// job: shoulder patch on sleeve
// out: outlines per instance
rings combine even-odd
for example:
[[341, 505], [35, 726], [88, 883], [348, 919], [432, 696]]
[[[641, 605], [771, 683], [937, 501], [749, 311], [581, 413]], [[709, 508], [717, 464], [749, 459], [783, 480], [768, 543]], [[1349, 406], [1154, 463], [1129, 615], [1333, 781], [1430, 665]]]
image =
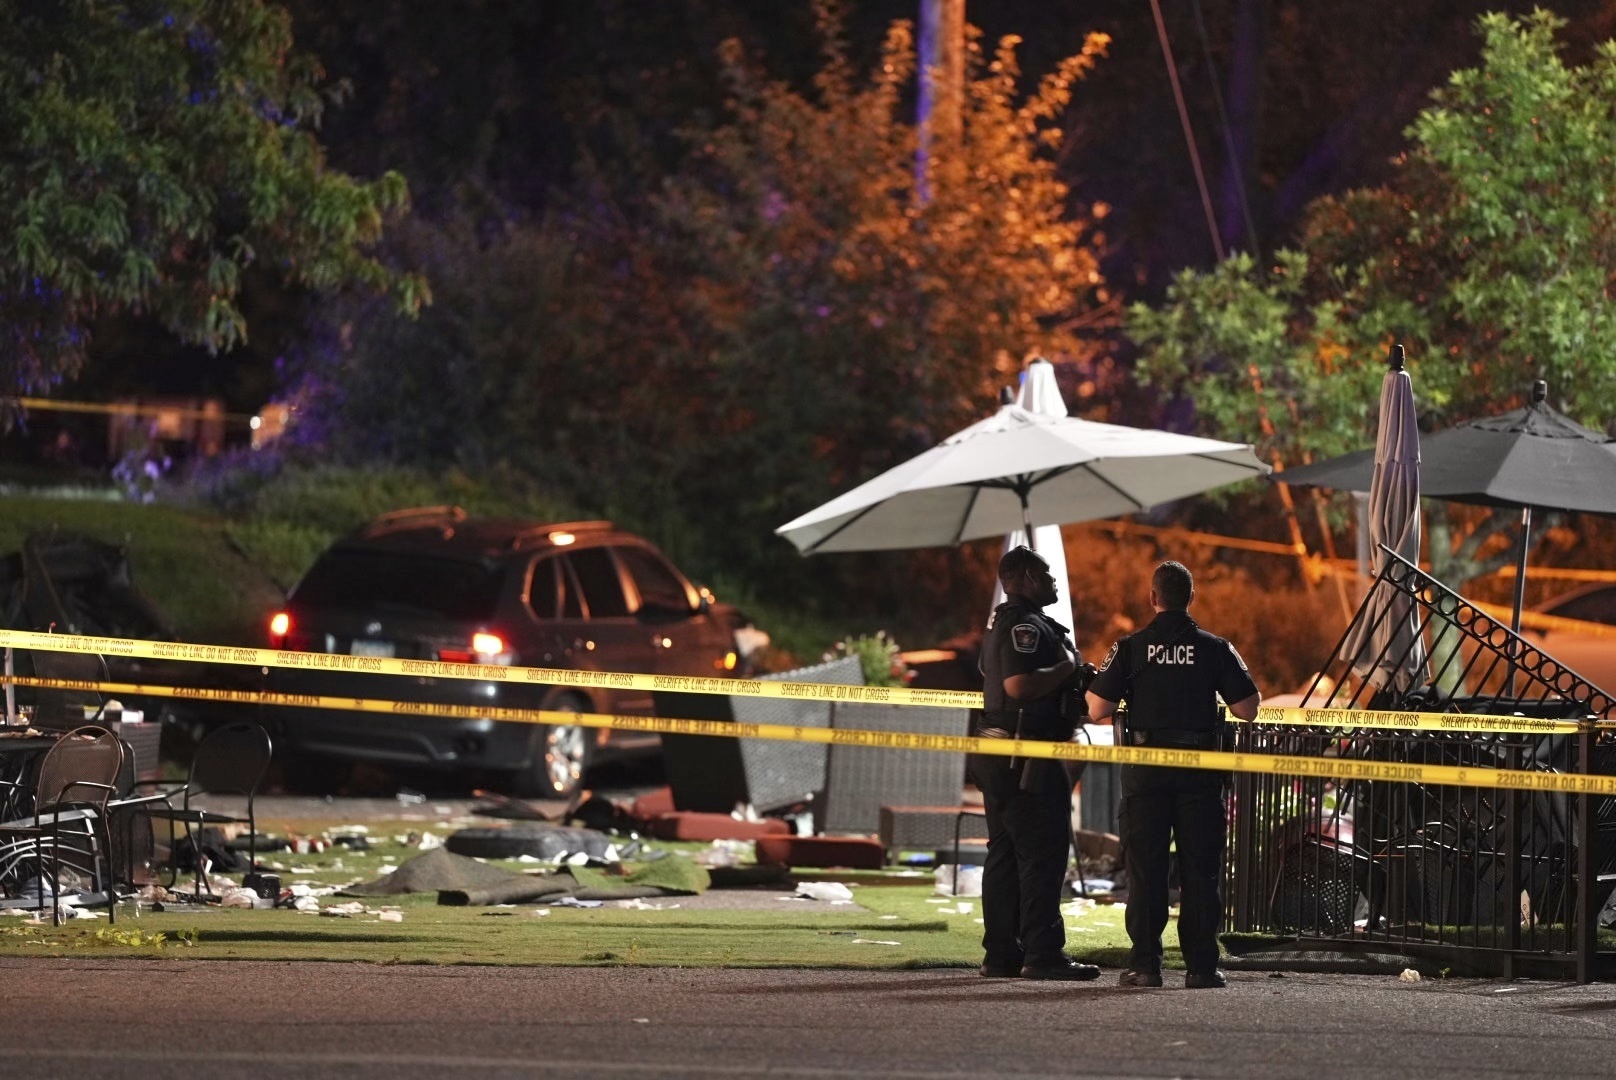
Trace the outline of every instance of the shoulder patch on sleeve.
[[1017, 652], [1026, 653], [1033, 653], [1038, 647], [1040, 631], [1036, 625], [1029, 623], [1021, 623], [1014, 626], [1011, 631], [1013, 647]]
[[1227, 642], [1230, 652], [1242, 671], [1250, 672], [1247, 665], [1232, 642]]
[[1113, 642], [1112, 646], [1102, 662], [1099, 666], [1098, 670], [1102, 672], [1108, 670], [1115, 658], [1118, 652], [1119, 646], [1119, 642]]

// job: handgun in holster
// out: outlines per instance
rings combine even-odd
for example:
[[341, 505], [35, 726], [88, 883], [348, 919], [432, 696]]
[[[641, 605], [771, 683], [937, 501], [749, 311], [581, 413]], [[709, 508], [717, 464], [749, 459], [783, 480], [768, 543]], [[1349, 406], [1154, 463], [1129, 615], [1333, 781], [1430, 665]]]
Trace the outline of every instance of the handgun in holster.
[[[1018, 786], [1021, 791], [1030, 791], [1034, 790], [1040, 777], [1042, 760], [1036, 758], [1012, 756], [1009, 760], [1008, 767], [1013, 770], [1020, 768]], [[1026, 709], [1018, 709], [1014, 738], [1019, 742], [1024, 736], [1024, 725]]]
[[1131, 746], [1131, 733], [1129, 725], [1129, 711], [1126, 704], [1119, 704], [1112, 716], [1113, 736], [1114, 746]]

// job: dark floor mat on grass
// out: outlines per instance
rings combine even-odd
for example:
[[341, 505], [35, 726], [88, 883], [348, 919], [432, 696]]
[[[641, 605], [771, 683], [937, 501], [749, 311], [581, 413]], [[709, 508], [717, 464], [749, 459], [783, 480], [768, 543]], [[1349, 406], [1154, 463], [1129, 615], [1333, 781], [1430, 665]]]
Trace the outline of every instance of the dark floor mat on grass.
[[670, 855], [638, 867], [628, 874], [618, 875], [588, 867], [567, 867], [545, 876], [513, 875], [513, 880], [485, 887], [439, 890], [438, 903], [445, 906], [488, 906], [498, 904], [554, 901], [564, 896], [579, 900], [597, 900], [601, 901], [698, 894], [707, 890], [710, 880], [706, 870], [683, 856]]
[[439, 848], [404, 862], [392, 874], [342, 890], [345, 894], [363, 896], [396, 895], [406, 893], [437, 892], [440, 905], [475, 906], [555, 900], [567, 895], [580, 900], [617, 900], [672, 895], [691, 895], [705, 891], [709, 884], [708, 872], [683, 856], [670, 855], [640, 866], [628, 874], [618, 875], [586, 867], [568, 867], [546, 875], [515, 874]]
[[348, 895], [371, 896], [429, 892], [447, 889], [473, 889], [490, 887], [521, 876], [484, 863], [474, 858], [455, 854], [444, 848], [438, 848], [405, 861], [393, 872], [372, 881], [351, 886], [341, 891]]

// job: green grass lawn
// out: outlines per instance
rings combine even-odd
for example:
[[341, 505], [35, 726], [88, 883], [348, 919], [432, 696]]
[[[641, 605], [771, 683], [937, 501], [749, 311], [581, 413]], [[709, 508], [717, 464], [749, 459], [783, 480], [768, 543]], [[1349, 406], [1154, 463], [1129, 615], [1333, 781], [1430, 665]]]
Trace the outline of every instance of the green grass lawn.
[[[981, 961], [980, 925], [953, 905], [930, 904], [931, 889], [918, 886], [870, 886], [855, 889], [856, 902], [868, 911], [848, 913], [824, 905], [779, 901], [779, 910], [699, 911], [678, 908], [679, 897], [654, 899], [663, 910], [543, 908], [459, 908], [438, 906], [433, 895], [366, 899], [370, 911], [397, 910], [403, 921], [383, 921], [374, 913], [338, 918], [279, 910], [208, 909], [144, 912], [137, 918], [126, 904], [117, 922], [73, 920], [61, 928], [0, 919], [0, 955], [106, 955], [204, 959], [319, 960], [438, 964], [607, 965], [697, 967], [797, 967], [871, 969], [974, 967]], [[1118, 966], [1126, 952], [1120, 909], [1099, 908], [1071, 918], [1070, 952], [1082, 959]]]
[[[361, 898], [321, 896], [326, 907], [360, 899], [368, 911], [346, 917], [180, 904], [160, 912], [123, 905], [115, 926], [104, 918], [38, 926], [16, 917], [0, 918], [0, 955], [81, 955], [216, 959], [365, 961], [372, 963], [679, 966], [692, 967], [810, 967], [864, 969], [975, 967], [981, 960], [981, 900], [937, 897], [928, 875], [914, 884], [890, 884], [890, 875], [823, 873], [851, 885], [858, 911], [822, 902], [778, 900], [795, 886], [756, 890], [756, 908], [713, 910], [686, 907], [678, 895], [642, 901], [658, 911], [605, 904], [599, 908], [539, 907], [474, 908], [438, 906], [435, 894]], [[262, 862], [278, 868], [284, 883], [338, 884], [371, 878], [421, 852], [406, 841], [424, 830], [419, 821], [368, 822], [369, 846], [360, 851], [338, 845], [317, 854], [270, 853]], [[1121, 908], [1078, 904], [1068, 919], [1070, 952], [1082, 959], [1119, 966], [1127, 949]], [[341, 825], [266, 821], [261, 825], [268, 836], [341, 834]], [[694, 855], [703, 844], [658, 844], [661, 850]], [[499, 859], [505, 869], [532, 871], [534, 865]], [[397, 911], [402, 921], [382, 920], [385, 910]]]

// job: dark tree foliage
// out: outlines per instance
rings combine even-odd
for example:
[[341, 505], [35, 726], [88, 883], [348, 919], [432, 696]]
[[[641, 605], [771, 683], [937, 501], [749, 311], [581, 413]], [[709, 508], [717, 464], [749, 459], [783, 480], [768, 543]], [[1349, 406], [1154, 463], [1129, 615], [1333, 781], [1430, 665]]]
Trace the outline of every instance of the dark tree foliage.
[[0, 277], [0, 371], [6, 396], [47, 392], [83, 365], [93, 320], [120, 312], [149, 317], [183, 340], [216, 352], [243, 342], [248, 330], [239, 301], [245, 275], [263, 267], [296, 288], [328, 291], [355, 284], [392, 293], [398, 305], [412, 312], [426, 296], [423, 280], [380, 264], [369, 252], [388, 215], [407, 206], [407, 186], [397, 173], [366, 183], [328, 168], [313, 130], [324, 107], [319, 66], [294, 49], [286, 12], [261, 0], [149, 0], [115, 4], [81, 0], [0, 4]]

